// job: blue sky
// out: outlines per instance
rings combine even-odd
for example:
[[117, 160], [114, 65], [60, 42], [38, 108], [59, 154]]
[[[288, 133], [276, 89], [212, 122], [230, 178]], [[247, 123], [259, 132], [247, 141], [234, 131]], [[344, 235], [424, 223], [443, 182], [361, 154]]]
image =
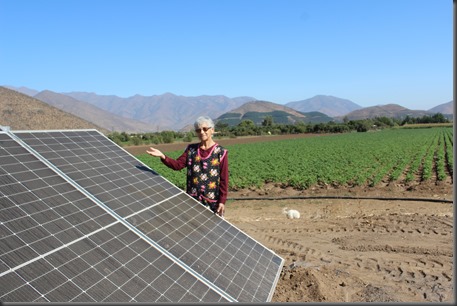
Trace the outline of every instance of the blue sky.
[[46, 89], [58, 92], [82, 91], [127, 97], [137, 94], [148, 96], [170, 93], [183, 96], [222, 95], [229, 97], [247, 96], [280, 104], [306, 99], [322, 94], [347, 99], [364, 107], [395, 103], [411, 109], [427, 109], [453, 100], [453, 0], [140, 0], [0, 0], [0, 85], [23, 86], [40, 91]]

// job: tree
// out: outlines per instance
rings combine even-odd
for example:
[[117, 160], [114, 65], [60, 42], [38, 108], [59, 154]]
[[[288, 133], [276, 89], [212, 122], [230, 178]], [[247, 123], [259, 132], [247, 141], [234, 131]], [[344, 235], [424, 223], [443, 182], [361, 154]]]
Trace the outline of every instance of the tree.
[[137, 136], [133, 136], [131, 140], [132, 140], [133, 145], [137, 145], [135, 146], [142, 144], [142, 140], [140, 136], [136, 135]]
[[267, 115], [269, 116], [266, 116], [262, 122], [262, 126], [267, 127], [272, 127], [274, 122], [273, 117], [271, 115]]
[[379, 127], [387, 126], [392, 127], [394, 126], [394, 123], [392, 119], [384, 116], [380, 117], [376, 117], [374, 120], [373, 124]]
[[241, 136], [256, 135], [256, 128], [255, 123], [251, 120], [247, 119], [249, 120], [244, 120], [239, 123], [236, 127], [234, 133], [237, 136]]
[[230, 135], [230, 128], [228, 123], [224, 123], [219, 121], [215, 124], [215, 128], [216, 136], [221, 136], [219, 137], [228, 136]]
[[432, 118], [433, 123], [448, 123], [449, 121], [449, 120], [445, 118], [443, 114], [439, 113], [437, 113], [433, 115]]
[[192, 140], [194, 135], [193, 132], [187, 132], [184, 137], [183, 140], [185, 142], [191, 142]]
[[175, 135], [173, 131], [163, 131], [160, 133], [162, 137], [164, 143], [173, 143], [175, 138]]
[[372, 125], [372, 123], [370, 121], [366, 120], [361, 120], [356, 124], [356, 128], [357, 132], [367, 132], [370, 128]]

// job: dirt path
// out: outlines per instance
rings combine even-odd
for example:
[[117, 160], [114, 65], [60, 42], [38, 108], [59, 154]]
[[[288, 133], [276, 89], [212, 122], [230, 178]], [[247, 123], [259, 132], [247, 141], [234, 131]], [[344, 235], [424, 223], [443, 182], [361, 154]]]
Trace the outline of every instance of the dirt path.
[[[299, 191], [268, 185], [260, 189], [230, 191], [225, 218], [239, 228], [285, 259], [285, 264], [271, 302], [449, 302], [454, 302], [453, 260], [454, 224], [453, 203], [453, 185], [450, 181], [439, 184], [419, 184], [411, 186], [387, 185], [376, 188], [344, 189], [314, 188], [304, 191]], [[284, 207], [298, 210], [302, 216], [298, 219], [289, 220], [281, 213]], [[273, 200], [245, 200], [251, 198], [268, 197], [275, 198], [292, 196], [317, 197], [305, 199]], [[233, 143], [273, 140], [256, 138], [237, 139], [229, 140]], [[177, 147], [161, 145], [162, 151], [184, 149], [184, 144], [173, 144]], [[143, 153], [147, 146], [128, 150], [134, 154]], [[375, 197], [404, 198], [404, 200], [376, 200]], [[324, 196], [353, 197], [349, 198], [319, 198]], [[418, 201], [423, 198], [431, 201]]]

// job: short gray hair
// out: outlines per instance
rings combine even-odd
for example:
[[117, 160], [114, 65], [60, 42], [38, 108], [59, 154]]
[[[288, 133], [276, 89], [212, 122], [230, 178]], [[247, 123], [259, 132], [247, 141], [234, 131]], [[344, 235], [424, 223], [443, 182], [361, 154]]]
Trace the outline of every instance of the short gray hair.
[[212, 119], [210, 117], [206, 116], [200, 116], [195, 120], [194, 127], [196, 129], [198, 128], [205, 123], [211, 128], [214, 128], [214, 123]]

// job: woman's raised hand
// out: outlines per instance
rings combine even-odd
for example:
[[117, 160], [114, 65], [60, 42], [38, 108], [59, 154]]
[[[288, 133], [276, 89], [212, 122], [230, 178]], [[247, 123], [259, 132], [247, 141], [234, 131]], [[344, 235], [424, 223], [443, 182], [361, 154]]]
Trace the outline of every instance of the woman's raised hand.
[[159, 157], [163, 159], [165, 158], [165, 155], [159, 150], [152, 147], [151, 147], [145, 152], [152, 156]]

